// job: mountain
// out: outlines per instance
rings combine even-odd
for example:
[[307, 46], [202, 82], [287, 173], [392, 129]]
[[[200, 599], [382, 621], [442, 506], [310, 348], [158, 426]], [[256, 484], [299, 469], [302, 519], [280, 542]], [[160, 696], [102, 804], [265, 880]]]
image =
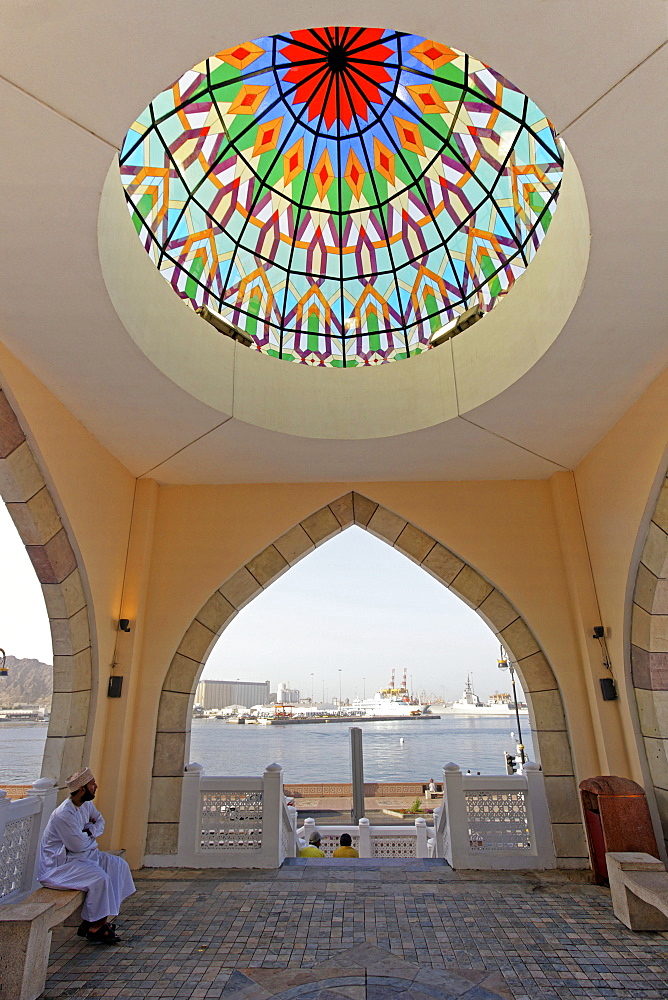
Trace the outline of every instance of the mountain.
[[35, 705], [50, 705], [53, 685], [53, 667], [34, 659], [19, 659], [7, 654], [5, 666], [9, 669], [7, 677], [0, 676], [0, 707], [4, 708], [11, 707], [17, 703]]

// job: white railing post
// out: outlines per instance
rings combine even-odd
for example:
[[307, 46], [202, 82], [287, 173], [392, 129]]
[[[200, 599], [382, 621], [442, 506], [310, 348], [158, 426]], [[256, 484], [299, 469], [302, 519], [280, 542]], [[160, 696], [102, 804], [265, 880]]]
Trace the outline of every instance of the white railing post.
[[372, 858], [372, 852], [370, 822], [367, 818], [360, 818], [358, 827], [359, 831], [358, 853], [360, 858]]
[[201, 852], [201, 825], [200, 782], [204, 772], [203, 766], [195, 761], [185, 766], [183, 777], [178, 844], [178, 856], [191, 857]]
[[443, 808], [445, 812], [446, 833], [444, 849], [444, 855], [449, 864], [455, 869], [468, 858], [469, 850], [468, 819], [463, 789], [463, 775], [458, 765], [451, 762], [443, 766]]
[[524, 763], [524, 773], [527, 783], [527, 809], [529, 821], [531, 843], [537, 856], [537, 867], [550, 869], [556, 866], [552, 837], [552, 832], [543, 774], [539, 765], [531, 760]]
[[57, 803], [57, 784], [54, 780], [47, 778], [41, 778], [32, 783], [32, 788], [26, 792], [26, 798], [39, 799], [39, 812], [34, 816], [31, 831], [28, 852], [29, 862], [26, 871], [24, 890], [30, 892], [38, 887], [37, 874], [41, 838], [49, 818]]
[[428, 858], [428, 840], [426, 819], [423, 817], [418, 817], [415, 819], [416, 837], [416, 858]]
[[308, 847], [310, 843], [310, 835], [314, 832], [316, 828], [316, 824], [314, 819], [309, 817], [304, 820], [303, 833], [303, 838], [305, 842], [305, 846]]
[[280, 765], [274, 763], [267, 766], [263, 776], [262, 823], [262, 852], [264, 859], [270, 863], [272, 867], [279, 868], [282, 862], [281, 851], [281, 846], [283, 795], [283, 771]]

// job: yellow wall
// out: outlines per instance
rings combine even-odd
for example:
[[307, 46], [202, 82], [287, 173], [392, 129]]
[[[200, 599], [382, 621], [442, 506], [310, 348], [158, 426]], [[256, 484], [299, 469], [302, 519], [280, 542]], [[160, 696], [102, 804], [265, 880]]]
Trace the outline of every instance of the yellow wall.
[[[106, 696], [107, 679], [114, 652], [135, 480], [39, 381], [4, 348], [0, 346], [0, 368], [3, 384], [19, 418], [64, 522], [77, 557], [89, 606], [93, 653], [93, 688], [87, 752], [94, 768], [99, 769], [107, 754], [104, 747], [107, 709], [110, 703]], [[113, 800], [108, 785], [100, 790], [101, 807]], [[114, 767], [107, 769], [110, 785], [114, 784]]]
[[[25, 368], [3, 350], [0, 359], [4, 382], [40, 459], [72, 537], [88, 588], [100, 676], [90, 760], [101, 780], [100, 802], [108, 817], [109, 843], [130, 848], [131, 861], [139, 863], [146, 823], [157, 705], [164, 676], [182, 635], [205, 600], [226, 578], [299, 520], [351, 489], [351, 483], [323, 484], [162, 487], [147, 480], [136, 487], [134, 479]], [[623, 678], [625, 605], [630, 570], [641, 521], [663, 457], [666, 420], [666, 379], [653, 385], [572, 474], [561, 473], [550, 482], [355, 483], [354, 488], [424, 529], [466, 560], [510, 598], [531, 627], [549, 659], [562, 689], [578, 777], [610, 770], [641, 776], [633, 722]], [[621, 697], [619, 704], [604, 704], [600, 697], [598, 647], [584, 632], [599, 622], [611, 628], [610, 647]], [[124, 696], [118, 703], [106, 699], [106, 681], [118, 639], [118, 672], [124, 673]], [[117, 635], [126, 558], [128, 563], [122, 614], [134, 619], [131, 636]], [[133, 536], [129, 536], [133, 498], [135, 505]]]
[[[596, 587], [601, 623], [609, 629], [608, 647], [620, 696], [620, 720], [628, 745], [634, 744], [636, 727], [634, 702], [629, 703], [632, 687], [625, 681], [628, 674], [630, 601], [642, 545], [658, 490], [666, 472], [666, 448], [668, 421], [668, 371], [656, 380], [589, 454], [576, 470], [575, 479]], [[631, 753], [631, 777], [644, 784], [638, 757]]]

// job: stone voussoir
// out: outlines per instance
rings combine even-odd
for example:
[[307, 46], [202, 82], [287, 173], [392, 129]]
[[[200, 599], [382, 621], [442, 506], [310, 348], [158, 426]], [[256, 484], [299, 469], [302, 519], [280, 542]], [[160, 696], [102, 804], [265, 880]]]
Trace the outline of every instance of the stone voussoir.
[[246, 564], [246, 568], [263, 588], [289, 569], [289, 564], [272, 543], [264, 549], [256, 556]]
[[354, 516], [355, 523], [363, 527], [367, 526], [371, 518], [378, 506], [376, 502], [372, 501], [360, 494], [353, 491], [352, 495]]

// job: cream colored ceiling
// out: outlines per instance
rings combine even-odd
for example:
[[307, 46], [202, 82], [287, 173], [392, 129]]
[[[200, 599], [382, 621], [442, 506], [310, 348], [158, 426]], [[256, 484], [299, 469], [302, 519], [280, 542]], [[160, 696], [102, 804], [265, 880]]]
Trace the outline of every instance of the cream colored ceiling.
[[[297, 1], [249, 5], [200, 2], [195, 6], [163, 0], [93, 4], [76, 0], [19, 0], [3, 6], [0, 36], [1, 196], [3, 212], [2, 266], [0, 270], [0, 331], [7, 345], [135, 475], [151, 474], [166, 482], [519, 478], [542, 477], [577, 463], [665, 365], [667, 356], [665, 255], [667, 134], [663, 109], [666, 80], [666, 7], [664, 2], [576, 0], [455, 0], [438, 0], [413, 11], [403, 5], [366, 0], [364, 20], [435, 37], [474, 54], [508, 76], [541, 106], [565, 139], [582, 176], [590, 214], [591, 242], [589, 266], [581, 295], [562, 333], [533, 369], [489, 402], [428, 429], [373, 441], [310, 440], [260, 429], [198, 401], [156, 369], [129, 337], [112, 306], [102, 276], [98, 254], [97, 221], [103, 182], [127, 127], [157, 92], [201, 58], [230, 44], [272, 32], [313, 24], [312, 6]], [[341, 3], [319, 5], [317, 23], [358, 23], [359, 8]]]

